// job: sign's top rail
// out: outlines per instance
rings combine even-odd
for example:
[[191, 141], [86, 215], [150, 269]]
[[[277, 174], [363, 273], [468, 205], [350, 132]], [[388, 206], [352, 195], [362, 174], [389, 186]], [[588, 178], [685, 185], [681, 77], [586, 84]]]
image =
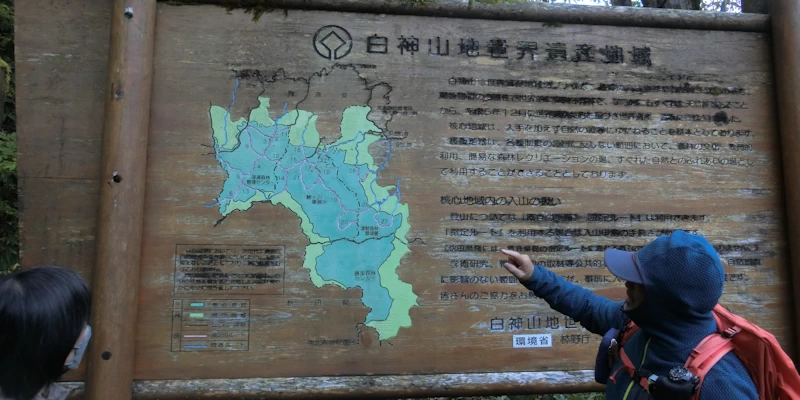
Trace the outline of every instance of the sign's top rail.
[[[254, 1], [226, 0], [192, 0], [184, 3], [189, 4], [207, 4], [255, 10], [292, 9], [406, 15], [478, 19], [528, 21], [572, 24], [583, 24], [658, 28], [761, 32], [766, 32], [769, 28], [769, 16], [760, 14], [738, 14], [702, 11], [660, 9], [629, 7], [600, 7], [596, 6], [532, 3], [485, 4], [466, 0], [432, 0], [424, 3], [407, 0], [271, 0]], [[182, 4], [180, 0], [162, 0], [174, 4]]]

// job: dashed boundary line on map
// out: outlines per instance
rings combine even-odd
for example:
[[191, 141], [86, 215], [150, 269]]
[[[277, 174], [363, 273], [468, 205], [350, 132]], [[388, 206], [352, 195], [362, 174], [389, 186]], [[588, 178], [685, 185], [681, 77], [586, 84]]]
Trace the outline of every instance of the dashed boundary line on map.
[[[288, 76], [284, 68], [279, 68], [267, 79], [262, 78], [260, 70], [232, 70], [237, 79], [248, 79], [253, 78], [260, 82], [262, 86], [262, 91], [259, 96], [263, 95], [267, 89], [263, 87], [265, 83], [274, 83], [278, 81], [280, 74], [280, 79], [287, 80], [294, 82], [301, 82], [306, 85], [305, 96], [296, 104], [295, 109], [300, 111], [302, 102], [307, 100], [310, 95], [312, 81], [314, 77], [319, 77], [328, 76], [336, 70], [352, 69], [355, 73], [357, 77], [368, 91], [368, 98], [364, 105], [368, 107], [373, 99], [374, 91], [378, 86], [385, 86], [388, 90], [382, 97], [386, 100], [387, 104], [391, 104], [390, 93], [395, 89], [388, 83], [383, 81], [370, 85], [368, 80], [362, 76], [358, 66], [354, 64], [341, 64], [337, 63], [332, 66], [323, 68], [320, 70], [311, 74], [308, 78], [304, 77], [292, 77]], [[390, 114], [389, 118], [386, 122], [387, 129], [390, 122], [392, 121], [394, 114]], [[387, 137], [383, 131], [380, 135], [387, 140], [392, 140]], [[246, 118], [249, 124], [249, 112]], [[296, 119], [292, 125], [298, 123]], [[369, 120], [374, 123], [376, 121]]]
[[[360, 342], [363, 337], [363, 332], [362, 328], [365, 327], [373, 329], [364, 323], [355, 323], [355, 328], [357, 332], [357, 338]], [[394, 345], [391, 341], [391, 339], [386, 339], [382, 340], [378, 340], [378, 342], [379, 346], [383, 346], [384, 341], [387, 345]]]
[[[417, 237], [405, 244], [410, 245], [415, 243], [419, 241], [422, 245], [427, 246], [427, 245], [422, 238], [418, 237]], [[403, 239], [397, 238], [401, 240]]]
[[[351, 64], [340, 64], [336, 63], [330, 69], [326, 68], [312, 74], [309, 78], [301, 77], [291, 77], [287, 75], [284, 68], [279, 68], [267, 79], [262, 79], [260, 70], [231, 70], [237, 80], [253, 78], [260, 83], [262, 89], [257, 98], [262, 96], [266, 92], [265, 83], [276, 83], [279, 78], [294, 82], [303, 82], [306, 86], [306, 92], [304, 98], [299, 101], [295, 107], [296, 110], [301, 110], [300, 105], [310, 96], [311, 81], [315, 76], [320, 77], [329, 75], [337, 69], [343, 69], [350, 68], [355, 72], [358, 79], [362, 81], [364, 88], [368, 90], [368, 97], [365, 105], [369, 108], [374, 94], [374, 90], [380, 86], [385, 86], [388, 90], [382, 97], [385, 99], [387, 104], [391, 104], [390, 94], [394, 89], [389, 83], [382, 81], [370, 86], [368, 80], [362, 76], [357, 65]], [[250, 108], [248, 113], [243, 116], [246, 121], [245, 127], [236, 133], [237, 145], [232, 149], [223, 151], [234, 151], [241, 143], [239, 137], [246, 127], [249, 126], [251, 112], [261, 106], [260, 105]], [[205, 153], [202, 155], [216, 155], [219, 151], [212, 145], [201, 144], [201, 146], [212, 148], [218, 151], [211, 153]], [[387, 130], [389, 123], [393, 121], [394, 114], [389, 114], [389, 117], [385, 124]], [[380, 135], [386, 140], [390, 140], [383, 131]], [[210, 109], [213, 105], [209, 100], [209, 119], [211, 118]], [[230, 113], [233, 103], [228, 108], [228, 113]], [[213, 138], [213, 126], [211, 126], [212, 133], [211, 137]], [[297, 124], [296, 119], [292, 125]], [[319, 148], [319, 143], [315, 151]]]
[[[356, 66], [351, 64], [335, 64], [331, 69], [325, 68], [318, 72], [313, 73], [305, 83], [307, 84], [305, 97], [299, 101], [295, 107], [298, 110], [302, 109], [301, 104], [311, 95], [311, 81], [316, 76], [318, 77], [327, 76], [334, 72], [337, 68], [342, 69], [351, 68], [358, 78], [364, 84], [364, 88], [368, 90], [368, 97], [364, 105], [372, 110], [371, 102], [376, 88], [380, 86], [385, 86], [388, 90], [382, 97], [386, 100], [387, 104], [391, 104], [390, 94], [393, 90], [392, 86], [385, 82], [380, 82], [370, 86], [368, 80], [362, 76], [360, 72]], [[396, 235], [397, 229], [392, 233], [379, 238], [369, 238], [360, 242], [347, 238], [342, 238], [317, 244], [328, 244], [340, 240], [346, 240], [358, 244], [363, 243], [368, 240], [381, 240], [393, 236], [406, 245], [408, 245], [407, 240]], [[394, 114], [390, 114], [389, 118], [384, 125], [385, 129], [381, 130], [380, 135], [384, 140], [390, 140], [385, 133], [393, 119]], [[388, 296], [391, 300], [393, 304], [396, 300], [387, 289], [380, 281], [380, 271], [376, 269], [379, 279], [378, 285], [382, 288], [387, 290]], [[341, 179], [337, 170], [336, 179], [340, 181], [346, 189], [351, 190]], [[382, 167], [378, 170], [382, 170], [388, 162], [391, 153], [388, 153]], [[369, 119], [369, 112], [366, 116], [367, 120], [378, 126], [376, 122]], [[379, 340], [379, 346], [385, 341], [389, 344], [392, 344], [387, 340]], [[373, 183], [377, 181], [378, 175], [376, 170]], [[372, 311], [372, 307], [363, 306], [369, 310], [368, 314]], [[364, 323], [359, 323], [355, 326], [368, 326]], [[380, 320], [373, 320], [376, 322], [387, 321], [388, 315], [386, 319]], [[389, 257], [389, 256], [379, 264], [379, 268]], [[367, 134], [376, 135], [375, 133], [362, 133], [365, 137]], [[359, 285], [353, 285], [356, 287], [360, 287], [363, 292], [364, 288]], [[362, 333], [359, 327], [359, 338]], [[402, 225], [403, 215], [400, 215]], [[298, 123], [296, 118], [293, 124]], [[397, 249], [393, 246], [392, 252]], [[284, 73], [285, 77], [285, 73], [282, 68], [280, 71]], [[357, 163], [353, 166], [358, 168]], [[389, 309], [393, 307], [390, 304]], [[391, 141], [388, 145], [391, 146]]]
[[[235, 99], [235, 93], [238, 89], [240, 79], [248, 79], [253, 78], [261, 84], [261, 91], [256, 98], [262, 97], [266, 92], [265, 83], [276, 83], [279, 79], [294, 82], [301, 82], [305, 84], [305, 96], [293, 107], [297, 111], [301, 110], [301, 104], [309, 97], [313, 78], [327, 76], [337, 70], [351, 69], [362, 83], [368, 92], [368, 97], [364, 105], [371, 109], [370, 103], [373, 98], [375, 87], [384, 86], [389, 90], [382, 96], [388, 104], [391, 104], [390, 93], [394, 90], [391, 85], [383, 81], [370, 86], [368, 80], [362, 76], [357, 66], [353, 64], [337, 64], [313, 73], [308, 77], [294, 77], [288, 76], [284, 68], [279, 68], [268, 78], [264, 79], [261, 75], [261, 70], [243, 70], [239, 71], [232, 69], [237, 82], [232, 96], [233, 100], [227, 109], [226, 118], [228, 118]], [[235, 147], [229, 150], [222, 150], [216, 146], [206, 146], [214, 148], [215, 152], [207, 154], [217, 156], [221, 152], [233, 152], [242, 144], [241, 135], [250, 125], [250, 117], [253, 111], [261, 106], [260, 102], [254, 107], [250, 108], [244, 117], [245, 121], [244, 127], [236, 132], [235, 137], [237, 142]], [[366, 134], [380, 136], [385, 140], [390, 140], [385, 133], [395, 114], [391, 114], [385, 124], [385, 129], [378, 134], [368, 132], [363, 134], [366, 138]], [[335, 175], [347, 190], [356, 195], [341, 179], [337, 171]], [[217, 227], [226, 219], [227, 215], [216, 221], [213, 227]], [[295, 121], [284, 126], [294, 126], [298, 123], [299, 114], [298, 112]], [[320, 140], [311, 156], [312, 158], [319, 150], [321, 143]], [[214, 104], [209, 101], [209, 120], [211, 120], [211, 108]], [[218, 193], [217, 198], [223, 197], [224, 187]], [[211, 136], [214, 141], [213, 125], [211, 126]], [[405, 239], [397, 237], [405, 244], [409, 244]], [[388, 162], [389, 153], [384, 163], [384, 167]], [[304, 151], [304, 158], [309, 158]], [[284, 116], [287, 111], [284, 107]], [[366, 117], [369, 121], [369, 112]], [[376, 121], [370, 120], [374, 125]], [[376, 182], [378, 177], [376, 172]], [[225, 134], [227, 139], [227, 130]]]
[[[298, 111], [302, 109], [301, 104], [310, 97], [312, 81], [314, 77], [319, 77], [328, 76], [337, 70], [344, 70], [351, 69], [362, 83], [368, 92], [368, 97], [365, 106], [371, 109], [370, 103], [373, 98], [375, 88], [381, 86], [385, 86], [388, 90], [382, 97], [386, 100], [387, 104], [391, 104], [390, 93], [394, 90], [391, 85], [382, 81], [370, 86], [369, 81], [361, 75], [358, 66], [351, 64], [337, 64], [329, 68], [324, 68], [317, 72], [312, 73], [308, 78], [304, 77], [294, 77], [288, 76], [284, 68], [279, 68], [267, 79], [262, 79], [260, 70], [248, 70], [240, 71], [232, 70], [237, 80], [236, 88], [233, 93], [232, 98], [235, 99], [235, 94], [239, 85], [238, 80], [242, 79], [255, 78], [261, 85], [261, 91], [256, 98], [262, 97], [266, 92], [265, 83], [275, 83], [279, 79], [294, 82], [301, 82], [306, 85], [305, 92], [305, 96], [293, 108]], [[250, 126], [250, 116], [252, 112], [261, 106], [260, 101], [257, 106], [250, 108], [249, 112], [244, 116], [245, 122], [244, 127], [236, 132], [235, 136], [237, 143], [235, 147], [229, 150], [222, 150], [215, 148], [215, 156], [220, 152], [233, 152], [242, 144], [241, 137], [242, 133]], [[360, 242], [347, 238], [340, 238], [332, 241], [320, 242], [310, 242], [314, 244], [319, 244], [332, 243], [339, 240], [346, 240], [359, 244], [372, 239], [366, 239]], [[342, 183], [343, 187], [353, 194], [357, 196], [357, 193], [353, 192], [339, 176], [338, 169], [335, 176], [338, 181]], [[321, 144], [319, 140], [311, 156], [312, 157], [319, 151]], [[404, 238], [398, 237], [395, 232], [393, 235], [405, 245], [410, 245]], [[286, 127], [296, 125], [299, 117], [299, 112], [295, 120], [290, 124], [285, 124]], [[226, 119], [230, 115], [230, 111], [235, 100], [232, 101], [227, 110]], [[225, 215], [214, 224], [214, 227], [218, 226], [227, 216]], [[385, 125], [386, 129], [393, 118], [394, 114], [391, 114]], [[388, 162], [389, 154], [379, 170], [382, 170]], [[386, 136], [383, 130], [380, 135], [386, 140], [390, 140]], [[361, 133], [365, 138], [367, 134], [376, 135], [375, 133], [363, 132]], [[211, 118], [211, 113], [210, 109], [213, 105], [210, 101], [209, 112], [209, 118]], [[224, 191], [223, 187], [217, 197], [221, 197]], [[376, 176], [375, 180], [379, 179], [377, 172], [374, 172]], [[383, 239], [391, 235], [387, 235], [377, 239]], [[309, 158], [304, 151], [304, 158]], [[287, 113], [284, 107], [284, 115]], [[212, 139], [213, 137], [213, 125], [212, 127]], [[358, 168], [357, 164], [353, 166]], [[225, 134], [227, 138], [227, 132]]]
[[[259, 70], [255, 70], [255, 78], [261, 85], [262, 89], [257, 98], [262, 97], [266, 92], [265, 83], [275, 83], [279, 78], [294, 82], [303, 82], [306, 86], [306, 91], [305, 95], [294, 107], [295, 110], [301, 110], [301, 104], [309, 98], [311, 90], [311, 84], [314, 77], [328, 76], [337, 69], [352, 69], [355, 73], [358, 79], [362, 81], [364, 88], [369, 91], [365, 106], [369, 108], [373, 111], [370, 102], [372, 102], [375, 89], [381, 86], [385, 86], [387, 90], [383, 97], [387, 104], [391, 104], [390, 94], [393, 90], [392, 86], [385, 82], [379, 82], [370, 86], [367, 79], [362, 76], [357, 66], [352, 64], [335, 64], [331, 69], [326, 68], [314, 73], [307, 78], [303, 77], [293, 77], [287, 76], [286, 71], [282, 68], [275, 71], [269, 79], [262, 80]], [[328, 245], [338, 241], [345, 240], [357, 244], [361, 244], [369, 240], [381, 240], [393, 236], [406, 246], [419, 240], [424, 245], [428, 245], [420, 238], [416, 238], [410, 243], [403, 238], [397, 237], [396, 230], [392, 233], [381, 237], [364, 239], [360, 242], [354, 239], [346, 238], [342, 238], [320, 242], [315, 242], [309, 241], [309, 245], [313, 244], [322, 245]], [[241, 139], [241, 135], [250, 125], [250, 116], [252, 112], [261, 106], [260, 101], [257, 106], [251, 108], [244, 117], [245, 121], [244, 127], [236, 132], [235, 136], [237, 143], [235, 147], [229, 150], [221, 150], [214, 146], [215, 152], [207, 155], [217, 155], [221, 152], [233, 152], [242, 144]], [[362, 135], [370, 134], [380, 136], [385, 140], [392, 140], [387, 137], [386, 133], [395, 114], [390, 113], [380, 134], [362, 132]], [[246, 76], [241, 71], [234, 71], [237, 81], [240, 79], [246, 79], [253, 76]], [[337, 180], [339, 180], [347, 190], [354, 192], [340, 179], [338, 172], [335, 175]], [[322, 142], [319, 141], [311, 156], [314, 157], [319, 150]], [[360, 326], [369, 326], [364, 323], [358, 323], [356, 326], [359, 333], [359, 338], [362, 335]], [[214, 225], [215, 228], [227, 218], [228, 214], [219, 219]], [[380, 271], [376, 271], [379, 278], [378, 286], [388, 290], [380, 281]], [[294, 122], [284, 126], [293, 126], [297, 124], [299, 116], [299, 112]], [[379, 340], [379, 346], [384, 342], [391, 345], [393, 344], [388, 340]], [[232, 102], [227, 111], [226, 118], [230, 115], [230, 111], [234, 102]], [[376, 122], [369, 119], [369, 112], [366, 116], [367, 120], [378, 126]], [[392, 304], [396, 300], [389, 292], [388, 297], [392, 300]], [[381, 169], [388, 163], [389, 153]], [[210, 101], [209, 118], [211, 119], [211, 108], [213, 105]], [[218, 198], [222, 196], [224, 188], [219, 193]], [[379, 322], [387, 320], [388, 316], [384, 320], [373, 320]], [[304, 158], [309, 159], [303, 150]], [[386, 260], [382, 260], [381, 265], [390, 257], [387, 256]], [[371, 312], [373, 308], [365, 306]], [[377, 182], [378, 176], [376, 171], [376, 175], [375, 179]], [[212, 138], [214, 138], [212, 125]], [[401, 213], [400, 217], [402, 221], [403, 216]], [[353, 287], [360, 287], [358, 284]], [[358, 168], [358, 164], [353, 166]], [[284, 107], [284, 116], [286, 111]], [[208, 147], [213, 146], [202, 145]], [[225, 134], [227, 138], [227, 132]]]
[[[263, 157], [276, 164], [275, 169], [279, 168], [285, 171], [286, 177], [286, 182], [290, 181], [289, 176], [290, 170], [297, 168], [300, 164], [304, 164], [309, 161], [320, 174], [323, 172], [318, 169], [318, 165], [322, 160], [322, 156], [316, 157], [319, 159], [315, 162], [312, 162], [306, 154], [303, 148], [299, 149], [303, 154], [304, 161], [291, 161], [295, 163], [288, 167], [283, 167], [281, 162], [285, 157], [288, 151], [286, 148], [284, 154], [274, 159], [264, 154], [258, 153], [254, 147], [249, 150], [252, 151], [258, 156], [254, 162], [250, 171], [246, 172], [237, 168], [232, 167], [229, 162], [223, 159], [218, 161], [228, 166], [228, 169], [231, 169], [243, 175], [242, 177], [237, 174], [237, 179], [243, 179], [247, 176], [250, 176], [254, 172], [260, 158]], [[382, 205], [385, 200], [377, 201], [377, 195], [372, 188], [372, 193], [376, 198], [376, 202], [371, 204], [359, 203], [359, 206], [364, 207], [364, 209], [360, 211], [354, 210], [347, 210], [341, 202], [341, 198], [325, 184], [325, 179], [319, 174], [318, 180], [312, 183], [312, 187], [319, 183], [327, 190], [336, 197], [339, 204], [342, 208], [342, 213], [337, 219], [337, 224], [342, 216], [351, 212], [359, 215], [369, 210], [373, 210], [377, 213], [384, 212], [379, 209], [375, 211], [373, 208], [374, 204]], [[276, 193], [274, 190], [272, 196], [268, 197], [265, 191], [250, 186], [243, 183], [243, 181], [235, 189], [237, 194], [231, 194], [231, 196], [207, 206], [212, 207], [222, 203], [223, 202], [231, 202], [237, 197], [240, 189], [244, 186], [252, 190], [255, 194], [260, 192], [265, 196], [265, 200], [268, 201], [287, 190], [288, 183], [284, 184], [284, 188]], [[335, 168], [335, 175], [328, 175], [333, 179], [338, 180], [350, 193], [356, 197], [358, 197], [357, 193], [350, 189], [342, 179], [338, 177], [338, 174], [341, 169]], [[252, 135], [251, 130], [254, 130], [264, 137], [268, 137], [257, 127], [248, 125], [248, 126], [244, 131], [249, 134], [251, 146], [252, 144]], [[362, 183], [367, 179], [370, 173], [375, 175], [376, 178], [380, 172], [384, 167], [374, 170], [368, 168], [363, 179], [359, 177]], [[288, 129], [292, 125], [285, 125], [281, 123], [275, 125], [274, 134], [270, 136], [269, 135], [270, 141], [277, 135], [282, 133], [278, 131], [278, 127], [284, 127]], [[390, 225], [383, 226], [380, 222], [376, 220], [379, 226], [383, 228], [387, 228], [395, 224], [395, 220], [398, 215], [394, 211], [390, 214], [392, 221]], [[358, 172], [357, 167], [362, 164], [358, 164], [358, 152], [356, 152], [356, 164], [350, 165], [350, 167], [354, 167], [356, 172]], [[302, 186], [306, 191], [312, 188], [311, 187], [307, 187], [303, 181], [302, 174], [299, 178]], [[398, 187], [396, 193], [399, 202], [401, 198], [401, 192], [399, 186]], [[323, 155], [327, 156], [327, 159], [331, 160], [330, 156], [327, 154], [328, 150], [327, 149]], [[358, 134], [365, 138], [367, 137], [359, 130]], [[353, 223], [360, 224], [356, 221], [349, 222], [348, 226]], [[357, 139], [352, 139], [341, 143], [343, 144]], [[230, 177], [232, 173], [229, 170], [229, 179], [235, 179]], [[340, 145], [338, 144], [331, 148], [334, 149]], [[265, 150], [265, 151], [269, 149], [270, 145]], [[372, 185], [375, 181], [373, 178]], [[303, 206], [299, 205], [302, 210]], [[246, 143], [244, 147], [248, 147]], [[398, 216], [402, 217], [402, 213]], [[340, 230], [345, 229], [340, 227]], [[285, 133], [282, 129], [281, 131]]]
[[368, 241], [373, 240], [382, 240], [388, 238], [392, 236], [397, 236], [393, 233], [378, 237], [373, 237], [367, 238], [361, 241], [357, 241], [357, 240], [344, 237], [332, 240], [328, 240], [321, 242], [309, 242], [309, 245], [315, 244], [322, 245], [326, 245], [341, 241], [348, 241], [355, 244], [362, 244]]

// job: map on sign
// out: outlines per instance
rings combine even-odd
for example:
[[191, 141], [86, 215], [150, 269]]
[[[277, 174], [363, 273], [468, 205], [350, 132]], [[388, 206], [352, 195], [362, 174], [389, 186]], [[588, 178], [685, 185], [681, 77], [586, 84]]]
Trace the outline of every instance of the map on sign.
[[[304, 102], [300, 101], [294, 109], [288, 109], [288, 102], [275, 107], [270, 101], [269, 92], [258, 98], [258, 106], [247, 115], [234, 119], [230, 111], [235, 102], [239, 81], [237, 77], [230, 106], [211, 105], [210, 112], [216, 158], [227, 175], [217, 201], [209, 206], [218, 207], [223, 218], [236, 211], [246, 212], [257, 203], [282, 205], [297, 215], [302, 232], [311, 243], [306, 247], [303, 267], [309, 271], [311, 281], [315, 286], [334, 285], [343, 289], [362, 288], [362, 303], [370, 309], [363, 324], [375, 329], [381, 341], [396, 337], [400, 328], [411, 326], [409, 310], [419, 304], [410, 284], [400, 280], [396, 272], [402, 257], [410, 251], [406, 237], [410, 229], [408, 205], [403, 203], [399, 179], [396, 186], [381, 186], [377, 182], [380, 171], [385, 168], [391, 154], [391, 141], [384, 162], [378, 165], [370, 153], [369, 146], [383, 139], [383, 130], [367, 117], [371, 111], [369, 104], [350, 104], [336, 118], [340, 121], [339, 132], [321, 135], [317, 128], [319, 114], [314, 110], [303, 109]], [[351, 74], [358, 78], [356, 67], [344, 67], [332, 71], [324, 70], [307, 78], [290, 78], [277, 74], [271, 81], [305, 82], [306, 90], [300, 96], [307, 99], [317, 80], [336, 75]], [[323, 136], [339, 138], [330, 144], [323, 143]], [[357, 89], [370, 92], [374, 87], [365, 86]], [[315, 101], [327, 101], [320, 95]]]

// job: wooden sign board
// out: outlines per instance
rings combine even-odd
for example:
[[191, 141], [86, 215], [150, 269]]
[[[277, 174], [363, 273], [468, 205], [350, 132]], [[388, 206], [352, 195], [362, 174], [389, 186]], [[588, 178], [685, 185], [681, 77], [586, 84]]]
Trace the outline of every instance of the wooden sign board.
[[[636, 249], [659, 236], [679, 229], [709, 237], [726, 265], [725, 305], [775, 334], [787, 351], [794, 351], [779, 140], [769, 34], [761, 32], [732, 32], [290, 10], [265, 14], [253, 22], [251, 14], [214, 7], [158, 4], [146, 176], [134, 378], [139, 381], [202, 379], [506, 373], [526, 371], [540, 389], [576, 389], [590, 384], [598, 337], [534, 296], [501, 267], [501, 248], [517, 249], [568, 280], [615, 300], [624, 299], [624, 285], [604, 268], [603, 249]], [[110, 177], [99, 177], [110, 7], [77, 0], [58, 5], [24, 2], [17, 4], [17, 60], [23, 265], [56, 264], [74, 268], [90, 279], [95, 253], [98, 190]]]

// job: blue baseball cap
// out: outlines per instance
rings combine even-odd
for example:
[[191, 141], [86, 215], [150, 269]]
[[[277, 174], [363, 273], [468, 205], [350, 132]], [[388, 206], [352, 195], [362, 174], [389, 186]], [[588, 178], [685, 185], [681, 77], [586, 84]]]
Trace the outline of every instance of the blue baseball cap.
[[607, 249], [605, 252], [605, 262], [607, 267], [611, 273], [623, 280], [640, 284], [645, 284], [645, 279], [640, 267], [641, 264], [637, 258], [638, 256], [637, 252], [631, 252], [614, 249]]
[[662, 235], [634, 252], [609, 249], [605, 251], [605, 262], [608, 269], [611, 273], [623, 280], [635, 283], [647, 285], [657, 282], [674, 280], [676, 274], [684, 274], [693, 275], [699, 278], [708, 274], [724, 274], [722, 265], [713, 246], [701, 235], [689, 234], [681, 230], [677, 230], [668, 235]]
[[644, 285], [648, 292], [648, 296], [660, 299], [658, 303], [650, 303], [648, 312], [688, 316], [705, 315], [713, 310], [722, 294], [724, 286], [724, 266], [713, 245], [701, 234], [690, 234], [681, 230], [676, 230], [667, 235], [662, 235], [634, 252], [622, 251], [615, 249], [608, 249], [605, 253], [606, 266], [611, 273], [623, 280]]

